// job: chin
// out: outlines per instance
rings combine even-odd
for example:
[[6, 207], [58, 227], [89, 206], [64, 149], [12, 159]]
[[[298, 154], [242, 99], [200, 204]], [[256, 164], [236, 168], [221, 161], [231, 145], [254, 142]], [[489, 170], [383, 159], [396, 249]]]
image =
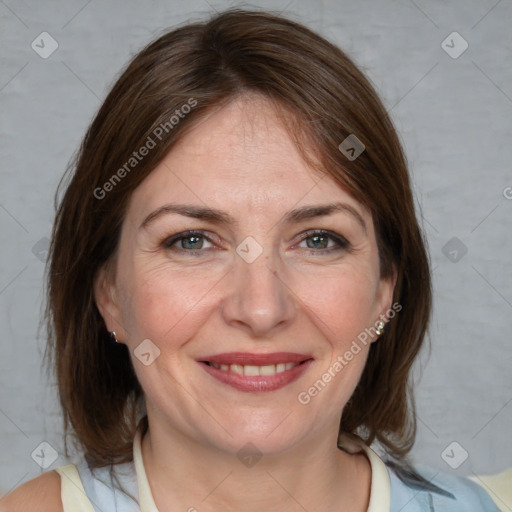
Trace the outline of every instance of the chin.
[[246, 451], [254, 451], [260, 455], [277, 456], [292, 449], [301, 439], [303, 432], [295, 432], [288, 422], [283, 420], [287, 414], [274, 415], [265, 421], [254, 419], [250, 421], [240, 422], [239, 418], [222, 421], [222, 425], [228, 425], [225, 432], [220, 426], [216, 431], [216, 435], [212, 438], [212, 430], [205, 434], [206, 441], [215, 446], [221, 450], [232, 454], [240, 458]]

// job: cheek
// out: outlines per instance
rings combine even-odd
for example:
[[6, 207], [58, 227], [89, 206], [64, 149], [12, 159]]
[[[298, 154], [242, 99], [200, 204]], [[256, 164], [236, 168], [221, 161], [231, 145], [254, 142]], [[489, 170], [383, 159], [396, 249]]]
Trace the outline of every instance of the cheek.
[[[358, 383], [365, 366], [370, 346], [370, 339], [364, 330], [375, 323], [376, 278], [370, 267], [351, 267], [324, 277], [322, 286], [313, 286], [311, 282], [305, 282], [302, 295], [310, 318], [321, 335], [324, 349], [322, 356], [322, 362], [313, 378], [297, 397], [299, 402], [335, 419], [352, 395]], [[325, 408], [325, 403], [329, 403], [328, 413]]]
[[375, 312], [377, 285], [376, 277], [372, 269], [368, 266], [347, 266], [334, 272], [322, 275], [321, 279], [310, 280], [306, 279], [300, 286], [301, 299], [311, 312], [313, 317], [319, 319], [315, 323], [332, 345], [341, 349], [348, 344], [364, 329], [375, 322]]
[[[208, 299], [208, 291], [214, 287], [215, 280], [206, 278], [199, 280], [186, 272], [177, 273], [163, 267], [147, 269], [135, 268], [130, 272], [131, 278], [126, 284], [123, 295], [125, 299], [122, 306], [123, 318], [128, 334], [127, 345], [129, 346], [135, 371], [138, 379], [146, 394], [171, 409], [176, 416], [181, 415], [180, 408], [185, 406], [177, 400], [170, 404], [161, 390], [176, 386], [174, 380], [185, 371], [182, 367], [182, 349], [197, 333], [201, 328], [207, 315], [204, 309]], [[158, 347], [159, 355], [148, 367], [137, 360], [137, 347], [147, 338]]]
[[195, 330], [195, 319], [201, 316], [202, 309], [208, 302], [208, 294], [213, 292], [217, 280], [212, 276], [203, 275], [199, 280], [192, 270], [180, 272], [169, 271], [166, 265], [149, 269], [132, 267], [131, 276], [125, 289], [123, 305], [123, 318], [129, 334], [130, 343], [135, 343], [139, 340], [148, 338], [155, 341], [159, 347], [168, 346], [174, 339], [178, 344], [192, 336]]

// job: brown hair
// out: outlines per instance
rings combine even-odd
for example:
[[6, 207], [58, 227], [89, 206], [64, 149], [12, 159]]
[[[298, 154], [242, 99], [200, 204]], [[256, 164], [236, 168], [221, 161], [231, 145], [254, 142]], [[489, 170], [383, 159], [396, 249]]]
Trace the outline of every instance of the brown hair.
[[[382, 278], [391, 276], [393, 264], [398, 272], [393, 300], [402, 306], [401, 313], [390, 320], [380, 340], [371, 346], [367, 362], [358, 386], [343, 412], [339, 431], [360, 435], [368, 445], [377, 440], [391, 457], [404, 463], [415, 439], [416, 426], [409, 372], [426, 334], [431, 308], [431, 280], [425, 243], [417, 221], [406, 161], [394, 127], [371, 84], [343, 51], [302, 25], [269, 13], [230, 9], [203, 23], [189, 24], [162, 35], [136, 55], [114, 85], [89, 128], [78, 151], [68, 169], [69, 182], [58, 208], [52, 236], [47, 282], [48, 290], [47, 318], [50, 364], [54, 364], [63, 411], [66, 437], [70, 427], [89, 461], [95, 467], [131, 460], [134, 432], [140, 420], [147, 429], [142, 390], [137, 380], [126, 346], [111, 342], [94, 300], [93, 283], [100, 269], [114, 260], [124, 214], [131, 193], [165, 156], [174, 143], [210, 109], [222, 105], [245, 93], [258, 93], [271, 100], [278, 112], [293, 113], [284, 122], [307, 160], [321, 173], [326, 173], [371, 210], [376, 231]], [[353, 161], [337, 148], [352, 133], [366, 146], [362, 154]], [[157, 143], [145, 157], [127, 166], [133, 152], [147, 143], [149, 137]], [[185, 104], [196, 105], [175, 124], [169, 121]], [[154, 134], [166, 131], [159, 141]]]

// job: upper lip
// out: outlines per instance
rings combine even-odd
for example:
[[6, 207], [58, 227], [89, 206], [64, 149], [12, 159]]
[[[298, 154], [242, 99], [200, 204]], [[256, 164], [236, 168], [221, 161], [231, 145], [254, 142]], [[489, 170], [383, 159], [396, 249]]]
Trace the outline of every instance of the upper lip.
[[261, 366], [274, 364], [294, 362], [295, 363], [300, 363], [312, 358], [311, 355], [288, 352], [278, 352], [265, 354], [261, 354], [244, 352], [232, 352], [228, 353], [224, 353], [208, 356], [198, 360], [202, 362], [210, 362], [218, 364], [224, 364], [228, 365], [232, 364]]

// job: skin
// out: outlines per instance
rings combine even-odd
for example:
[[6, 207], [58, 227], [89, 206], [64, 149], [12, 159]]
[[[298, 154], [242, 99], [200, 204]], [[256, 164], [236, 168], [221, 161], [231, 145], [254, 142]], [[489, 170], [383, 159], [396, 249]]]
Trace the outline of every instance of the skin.
[[[296, 399], [299, 393], [308, 389], [347, 350], [360, 332], [373, 325], [391, 306], [395, 278], [380, 279], [378, 252], [371, 214], [328, 176], [308, 168], [267, 100], [256, 96], [247, 96], [219, 109], [191, 129], [132, 194], [122, 230], [113, 278], [102, 272], [95, 285], [96, 301], [109, 331], [115, 330], [120, 341], [128, 345], [137, 375], [145, 393], [150, 428], [142, 443], [143, 460], [157, 507], [163, 510], [220, 510], [271, 511], [367, 510], [372, 472], [366, 454], [347, 454], [336, 447], [340, 417], [362, 374], [370, 343], [305, 406]], [[315, 360], [297, 381], [273, 392], [249, 393], [234, 389], [212, 378], [195, 359], [232, 351], [267, 353], [285, 351], [310, 354]], [[234, 218], [236, 224], [220, 224], [172, 213], [160, 215], [143, 227], [139, 227], [150, 213], [167, 203], [184, 203], [223, 210]], [[364, 219], [365, 230], [355, 215], [345, 210], [293, 224], [281, 221], [289, 211], [302, 206], [329, 204], [337, 201], [348, 205]], [[249, 235], [261, 245], [263, 253], [250, 264], [237, 254], [236, 247]], [[159, 348], [161, 354], [147, 367], [134, 356], [134, 349], [147, 338]], [[247, 442], [252, 442], [263, 456], [256, 465], [247, 468], [236, 455]], [[185, 239], [165, 248], [165, 239], [190, 229], [202, 230], [208, 239]], [[335, 239], [307, 237], [306, 230], [326, 229], [347, 240], [348, 246], [339, 247]]]

